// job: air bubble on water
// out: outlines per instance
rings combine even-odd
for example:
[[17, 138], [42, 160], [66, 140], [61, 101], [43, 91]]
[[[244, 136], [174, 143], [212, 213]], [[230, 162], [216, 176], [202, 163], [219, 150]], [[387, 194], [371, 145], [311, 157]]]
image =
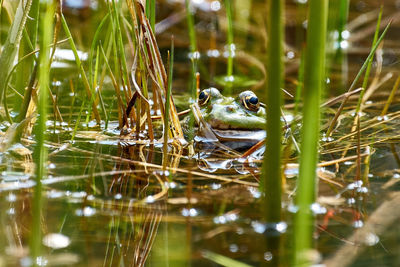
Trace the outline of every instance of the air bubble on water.
[[280, 233], [285, 233], [287, 229], [287, 227], [288, 227], [286, 222], [280, 222], [278, 223], [277, 223], [275, 227], [276, 231], [278, 231]]
[[198, 215], [198, 211], [194, 208], [189, 208], [191, 209], [184, 208], [183, 210], [182, 208], [181, 214], [185, 217], [194, 217]]
[[154, 203], [155, 201], [154, 197], [152, 196], [148, 196], [147, 198], [146, 196], [145, 202], [148, 203]]
[[51, 199], [53, 199], [60, 198], [64, 196], [64, 193], [60, 191], [52, 190], [51, 190], [47, 192], [47, 197]]
[[13, 208], [8, 209], [6, 212], [8, 215], [14, 215], [15, 213], [15, 209]]
[[47, 266], [48, 264], [48, 260], [44, 257], [40, 256], [36, 258], [36, 265], [41, 266]]
[[340, 47], [343, 49], [347, 49], [349, 46], [349, 42], [345, 40], [344, 40], [340, 42]]
[[273, 258], [273, 256], [271, 252], [268, 251], [264, 253], [264, 259], [267, 261], [271, 261]]
[[296, 213], [299, 209], [298, 206], [294, 205], [295, 204], [290, 203], [288, 206], [287, 210], [292, 213]]
[[210, 7], [212, 11], [216, 11], [215, 12], [220, 10], [221, 8], [221, 3], [218, 1], [213, 1], [212, 3], [211, 1]]
[[289, 59], [293, 59], [295, 57], [295, 53], [293, 51], [289, 51], [288, 53], [287, 51], [286, 57]]
[[222, 187], [221, 184], [214, 183], [212, 184], [211, 185], [211, 189], [216, 190], [220, 189]]
[[341, 37], [344, 39], [348, 39], [350, 36], [350, 32], [348, 30], [344, 30], [343, 32], [342, 30]]
[[314, 214], [324, 214], [328, 211], [327, 210], [324, 206], [322, 206], [318, 203], [314, 203], [311, 205], [311, 209]]
[[348, 204], [351, 205], [356, 203], [356, 202], [355, 198], [348, 198], [347, 201]]
[[211, 58], [217, 58], [221, 55], [220, 54], [219, 50], [215, 49], [211, 49], [207, 51], [207, 56]]
[[46, 235], [45, 235], [42, 241], [43, 245], [53, 249], [59, 249], [68, 247], [70, 244], [71, 243], [70, 238], [62, 234], [58, 233], [50, 233]]
[[266, 225], [257, 221], [253, 221], [252, 223], [251, 221], [251, 227], [252, 225], [253, 229], [256, 233], [260, 233], [260, 234], [265, 232], [266, 228]]
[[356, 188], [360, 188], [363, 184], [364, 183], [360, 180], [359, 181], [355, 181], [355, 182], [349, 184], [349, 186], [348, 184], [346, 188], [349, 190], [352, 190]]
[[251, 193], [253, 197], [258, 199], [259, 198], [263, 195], [262, 194], [257, 188], [253, 187], [248, 187], [249, 192]]
[[367, 187], [359, 187], [361, 188], [357, 188], [357, 192], [362, 193], [368, 193], [368, 191], [369, 191]]
[[15, 202], [17, 198], [15, 194], [11, 193], [10, 193], [6, 196], [6, 200], [9, 202]]
[[239, 248], [238, 245], [234, 244], [232, 244], [229, 246], [229, 250], [233, 253], [234, 253], [238, 252]]
[[173, 189], [177, 188], [177, 184], [174, 182], [166, 182], [166, 187], [171, 188], [169, 189]]
[[83, 191], [79, 191], [81, 192], [72, 192], [71, 195], [72, 198], [76, 198], [80, 199], [78, 198], [83, 198], [87, 196], [87, 193]]
[[50, 163], [48, 166], [49, 169], [55, 169], [56, 167], [57, 166], [53, 163]]
[[365, 241], [364, 241], [367, 246], [372, 246], [376, 245], [379, 241], [380, 240], [378, 236], [376, 234], [372, 233], [368, 233], [365, 238]]
[[200, 59], [201, 56], [199, 51], [194, 51], [196, 52], [190, 52], [188, 55], [190, 60], [191, 59]]
[[75, 213], [77, 216], [90, 217], [96, 214], [96, 210], [93, 208], [89, 207], [85, 207], [82, 209], [77, 209], [75, 212]]
[[353, 222], [353, 227], [356, 228], [361, 228], [364, 224], [362, 220], [357, 220]]

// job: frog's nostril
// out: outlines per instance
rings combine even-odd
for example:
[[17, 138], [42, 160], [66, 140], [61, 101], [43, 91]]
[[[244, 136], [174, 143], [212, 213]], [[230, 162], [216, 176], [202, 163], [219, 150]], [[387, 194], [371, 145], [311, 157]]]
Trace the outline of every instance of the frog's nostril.
[[227, 106], [226, 109], [227, 112], [233, 112], [235, 110], [233, 106]]

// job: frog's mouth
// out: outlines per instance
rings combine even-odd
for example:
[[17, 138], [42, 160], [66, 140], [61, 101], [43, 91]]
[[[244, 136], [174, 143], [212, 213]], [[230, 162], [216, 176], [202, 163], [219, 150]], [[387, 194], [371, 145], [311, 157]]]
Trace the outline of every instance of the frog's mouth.
[[216, 118], [209, 118], [208, 123], [209, 124], [211, 128], [215, 129], [224, 130], [260, 130], [264, 129], [264, 127], [265, 121], [264, 121], [260, 119], [256, 119], [252, 118], [253, 119], [246, 118], [246, 123], [242, 125], [235, 123], [235, 121], [231, 122], [229, 120], [227, 121], [223, 121]]

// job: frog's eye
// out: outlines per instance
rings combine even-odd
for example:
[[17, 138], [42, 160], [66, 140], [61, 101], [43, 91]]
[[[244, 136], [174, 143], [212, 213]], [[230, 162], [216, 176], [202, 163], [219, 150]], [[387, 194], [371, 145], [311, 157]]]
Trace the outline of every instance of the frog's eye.
[[242, 92], [239, 96], [241, 102], [245, 108], [251, 111], [258, 111], [260, 106], [260, 103], [258, 98], [253, 92], [249, 91], [244, 91], [246, 92]]
[[198, 102], [200, 106], [202, 106], [206, 104], [210, 98], [211, 95], [209, 91], [208, 90], [204, 90], [202, 91], [201, 91], [198, 98]]

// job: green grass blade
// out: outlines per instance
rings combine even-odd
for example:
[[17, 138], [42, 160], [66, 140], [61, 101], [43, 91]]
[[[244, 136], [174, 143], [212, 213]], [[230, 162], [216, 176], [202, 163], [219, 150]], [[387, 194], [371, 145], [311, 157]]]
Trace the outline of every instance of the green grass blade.
[[[61, 20], [63, 28], [68, 38], [72, 51], [73, 51], [77, 67], [81, 75], [84, 86], [84, 87], [89, 98], [92, 99], [92, 94], [94, 97], [94, 91], [92, 87], [90, 85], [84, 69], [79, 57], [75, 44], [70, 31], [68, 27], [67, 23], [63, 14], [61, 14]], [[100, 123], [100, 116], [96, 106], [94, 102], [93, 101], [92, 109], [93, 107], [93, 112], [96, 120], [99, 125]]]
[[263, 169], [263, 179], [264, 183], [263, 187], [265, 195], [265, 204], [266, 218], [267, 222], [279, 222], [281, 219], [281, 181], [282, 177], [281, 172], [281, 135], [282, 137], [280, 112], [281, 108], [281, 90], [283, 82], [284, 65], [283, 64], [283, 46], [284, 32], [283, 23], [284, 1], [268, 1], [268, 32], [269, 36], [267, 46], [268, 55], [267, 60], [267, 66], [268, 72], [266, 93], [267, 105], [268, 109], [267, 116], [267, 129], [266, 152], [264, 156]]
[[[369, 60], [368, 59], [368, 64], [365, 73], [362, 86], [362, 90], [360, 93], [359, 99], [357, 104], [356, 113], [357, 114], [359, 113], [361, 106], [363, 97], [368, 84], [368, 81], [373, 60], [373, 54]], [[380, 25], [383, 11], [383, 6], [381, 6], [380, 12], [378, 16], [378, 20], [377, 23], [372, 44], [372, 47], [374, 47], [377, 41], [379, 34]]]
[[13, 21], [10, 29], [0, 57], [0, 64], [1, 68], [0, 75], [0, 102], [2, 102], [2, 98], [5, 90], [7, 86], [6, 81], [7, 77], [11, 70], [13, 66], [14, 60], [18, 50], [19, 44], [20, 43], [23, 31], [30, 9], [33, 0], [27, 0], [26, 2], [20, 1]]
[[296, 199], [296, 203], [298, 210], [295, 216], [294, 231], [294, 264], [297, 266], [310, 266], [310, 261], [306, 255], [311, 248], [313, 228], [313, 216], [310, 208], [311, 204], [315, 202], [316, 186], [316, 169], [318, 158], [318, 146], [320, 126], [320, 104], [321, 92], [325, 84], [325, 47], [327, 23], [328, 0], [309, 0], [309, 12], [307, 36], [307, 42], [305, 58], [304, 81], [304, 96], [302, 136], [298, 187]]
[[[354, 88], [361, 76], [367, 68], [369, 60], [372, 58], [376, 50], [383, 39], [385, 35], [391, 24], [391, 21], [385, 28], [375, 45], [371, 50], [367, 58], [360, 69], [349, 89], [348, 92], [351, 92]], [[335, 116], [331, 121], [329, 125], [329, 127], [326, 134], [328, 136], [330, 136], [336, 123], [336, 122], [340, 115], [343, 108], [344, 108], [344, 103], [346, 102], [342, 102], [342, 104], [339, 108], [335, 115]]]

